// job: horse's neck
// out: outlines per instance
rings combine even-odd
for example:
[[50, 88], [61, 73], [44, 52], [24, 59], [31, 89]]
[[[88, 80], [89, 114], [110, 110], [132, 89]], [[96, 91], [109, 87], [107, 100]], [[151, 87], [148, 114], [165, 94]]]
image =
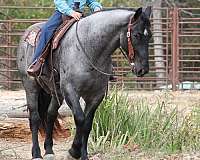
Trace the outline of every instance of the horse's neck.
[[109, 11], [105, 11], [97, 13], [94, 14], [86, 18], [85, 19], [86, 23], [94, 25], [94, 27], [90, 29], [93, 30], [93, 29], [95, 30], [100, 29], [98, 30], [106, 29], [107, 32], [112, 31], [124, 26], [128, 24], [130, 16], [135, 12], [133, 12], [125, 10], [113, 10]]
[[[81, 21], [80, 26], [88, 26], [84, 28], [83, 29], [82, 36], [85, 37], [85, 44], [91, 44], [91, 48], [89, 49], [91, 54], [96, 54], [97, 57], [102, 56], [109, 56], [113, 53], [115, 49], [119, 47], [119, 43], [120, 33], [123, 31], [121, 30], [126, 28], [128, 24], [130, 16], [134, 13], [133, 12], [124, 10], [114, 10], [110, 11], [106, 11], [97, 13], [86, 18]], [[103, 54], [107, 54], [108, 55], [103, 55]]]

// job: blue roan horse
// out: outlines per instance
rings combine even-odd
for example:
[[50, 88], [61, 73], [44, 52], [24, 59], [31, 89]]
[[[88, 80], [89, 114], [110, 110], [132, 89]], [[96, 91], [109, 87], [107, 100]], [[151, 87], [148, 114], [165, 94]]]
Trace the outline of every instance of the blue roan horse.
[[[122, 9], [117, 9], [98, 12], [80, 20], [81, 21], [75, 23], [63, 38], [59, 47], [53, 54], [54, 70], [54, 79], [56, 83], [54, 87], [50, 80], [52, 77], [48, 75], [48, 67], [44, 66], [44, 72], [41, 76], [46, 87], [41, 87], [41, 81], [39, 82], [37, 78], [32, 78], [28, 76], [26, 71], [31, 61], [34, 49], [31, 45], [24, 41], [26, 34], [31, 30], [33, 26], [28, 29], [21, 40], [18, 51], [18, 67], [26, 93], [28, 107], [30, 114], [30, 126], [32, 133], [32, 155], [33, 159], [42, 159], [41, 153], [38, 141], [38, 132], [40, 125], [45, 123], [45, 131], [46, 135], [44, 144], [46, 160], [47, 158], [54, 154], [52, 149], [53, 145], [52, 135], [54, 123], [57, 118], [58, 110], [64, 99], [72, 111], [76, 126], [76, 131], [73, 143], [69, 151], [70, 155], [76, 159], [87, 160], [88, 158], [87, 146], [89, 134], [91, 130], [94, 116], [96, 109], [103, 99], [106, 91], [109, 78], [109, 76], [101, 73], [98, 70], [108, 73], [112, 73], [111, 57], [112, 53], [118, 48], [121, 47], [126, 53], [128, 56], [128, 43], [127, 32], [129, 22], [133, 23], [130, 26], [131, 31], [129, 41], [130, 39], [134, 50], [134, 58], [132, 59], [134, 64], [133, 71], [138, 76], [142, 76], [149, 72], [149, 63], [148, 46], [151, 35], [149, 18], [151, 13], [151, 8], [147, 7], [144, 12], [141, 7], [135, 11], [133, 11]], [[85, 102], [85, 108], [82, 109], [79, 101], [81, 97]], [[57, 94], [52, 90], [47, 88], [56, 88]], [[42, 24], [35, 24], [34, 26], [40, 25]]]

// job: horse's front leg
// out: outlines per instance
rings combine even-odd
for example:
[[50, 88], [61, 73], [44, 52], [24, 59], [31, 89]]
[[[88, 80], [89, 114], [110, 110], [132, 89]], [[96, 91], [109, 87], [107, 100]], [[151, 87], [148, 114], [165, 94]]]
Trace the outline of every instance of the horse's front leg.
[[76, 127], [76, 132], [72, 146], [69, 150], [69, 152], [72, 157], [77, 159], [81, 157], [81, 156], [82, 138], [83, 132], [82, 128], [84, 124], [85, 120], [85, 116], [83, 111], [80, 105], [79, 100], [80, 97], [78, 95], [71, 84], [68, 84], [62, 87], [63, 91], [63, 94], [65, 98], [66, 102], [69, 106], [71, 109], [74, 116], [74, 119]]
[[42, 158], [38, 140], [38, 133], [39, 127], [41, 123], [41, 121], [38, 110], [38, 102], [39, 90], [34, 85], [30, 85], [33, 83], [31, 82], [27, 82], [29, 86], [34, 86], [32, 87], [26, 88], [26, 95], [28, 107], [30, 114], [29, 121], [30, 127], [32, 134], [32, 155], [33, 159], [36, 158]]
[[87, 160], [88, 158], [88, 154], [87, 150], [88, 140], [89, 135], [92, 128], [93, 121], [95, 113], [96, 110], [103, 99], [104, 95], [104, 94], [102, 95], [101, 93], [97, 95], [93, 100], [86, 104], [85, 113], [86, 113], [86, 117], [85, 122], [83, 128], [82, 144], [81, 151], [81, 160]]

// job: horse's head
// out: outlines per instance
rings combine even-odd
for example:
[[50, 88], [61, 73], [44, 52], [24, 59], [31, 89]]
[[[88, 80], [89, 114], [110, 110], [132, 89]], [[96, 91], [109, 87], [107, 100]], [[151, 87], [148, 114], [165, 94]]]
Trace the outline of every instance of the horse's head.
[[[148, 49], [149, 45], [149, 41], [152, 35], [150, 29], [150, 20], [149, 20], [151, 12], [151, 7], [147, 7], [144, 12], [143, 10], [142, 12], [142, 8], [137, 9], [135, 13], [130, 19], [127, 35], [128, 39], [128, 44], [125, 49], [127, 52], [129, 60], [132, 65], [133, 66], [132, 71], [135, 72], [136, 76], [140, 77], [144, 75], [149, 72], [149, 53]], [[126, 39], [126, 44], [127, 44], [127, 37]]]
[[133, 71], [135, 72], [136, 76], [142, 76], [149, 72], [149, 53], [148, 49], [149, 45], [149, 41], [152, 35], [150, 29], [150, 20], [149, 20], [151, 12], [151, 7], [147, 7], [143, 13], [142, 8], [137, 9], [132, 19], [133, 26], [132, 24], [131, 29], [131, 41], [133, 46], [134, 54], [132, 58], [134, 65]]

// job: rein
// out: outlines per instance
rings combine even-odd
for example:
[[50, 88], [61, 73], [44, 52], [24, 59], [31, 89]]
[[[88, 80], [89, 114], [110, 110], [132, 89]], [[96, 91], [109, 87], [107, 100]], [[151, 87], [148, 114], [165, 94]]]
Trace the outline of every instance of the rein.
[[[128, 44], [128, 57], [121, 47], [119, 47], [122, 53], [127, 60], [128, 60], [130, 68], [131, 67], [135, 66], [134, 65], [133, 61], [134, 59], [135, 54], [133, 46], [131, 40], [131, 27], [136, 23], [132, 23], [132, 20], [133, 16], [131, 16], [129, 21], [128, 28], [127, 36]], [[77, 20], [76, 27], [76, 36], [80, 46], [83, 52], [87, 58], [92, 67], [97, 71], [102, 74], [109, 76], [123, 76], [127, 74], [129, 73], [123, 74], [114, 74], [105, 72], [96, 67], [92, 62], [90, 58], [87, 54], [82, 44], [78, 35], [78, 22]]]

